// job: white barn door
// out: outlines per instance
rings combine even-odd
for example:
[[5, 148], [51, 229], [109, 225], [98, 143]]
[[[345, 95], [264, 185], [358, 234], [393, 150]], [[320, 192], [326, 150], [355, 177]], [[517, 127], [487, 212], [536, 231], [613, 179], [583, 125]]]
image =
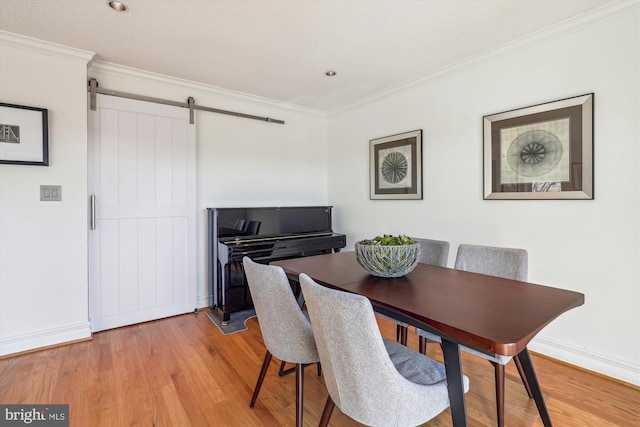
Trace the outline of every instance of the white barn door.
[[196, 307], [196, 244], [195, 125], [189, 125], [189, 109], [104, 95], [98, 95], [96, 111], [89, 111], [89, 195], [95, 195], [94, 221], [89, 233], [89, 291], [91, 328], [94, 332], [193, 311]]

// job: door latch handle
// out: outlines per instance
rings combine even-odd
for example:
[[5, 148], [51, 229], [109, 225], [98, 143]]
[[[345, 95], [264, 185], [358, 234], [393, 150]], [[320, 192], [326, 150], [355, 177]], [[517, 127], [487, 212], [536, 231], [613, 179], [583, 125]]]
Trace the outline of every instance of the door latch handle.
[[96, 197], [93, 193], [90, 197], [90, 229], [95, 231], [96, 227], [96, 210], [95, 212], [96, 206]]

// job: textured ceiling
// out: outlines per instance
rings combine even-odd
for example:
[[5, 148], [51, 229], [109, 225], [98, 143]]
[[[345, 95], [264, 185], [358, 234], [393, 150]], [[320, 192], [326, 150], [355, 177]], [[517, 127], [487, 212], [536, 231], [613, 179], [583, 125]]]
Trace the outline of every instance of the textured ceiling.
[[[511, 0], [343, 1], [193, 0], [122, 0], [130, 7], [126, 13], [118, 13], [109, 8], [106, 0], [0, 0], [0, 29], [64, 45], [96, 52], [97, 59], [324, 111], [334, 111], [380, 92], [388, 90], [501, 45], [605, 5], [609, 0]], [[331, 78], [324, 75], [326, 70], [335, 70], [338, 74]]]

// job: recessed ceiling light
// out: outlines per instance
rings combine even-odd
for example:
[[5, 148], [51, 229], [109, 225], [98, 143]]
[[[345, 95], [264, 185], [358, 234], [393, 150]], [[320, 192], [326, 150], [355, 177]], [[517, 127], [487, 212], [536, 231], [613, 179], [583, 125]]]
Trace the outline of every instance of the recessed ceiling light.
[[109, 1], [108, 5], [113, 9], [119, 12], [124, 12], [128, 10], [127, 6], [123, 3], [116, 1]]
[[334, 71], [328, 71], [324, 73], [326, 74], [326, 75], [331, 77], [336, 75], [337, 73]]

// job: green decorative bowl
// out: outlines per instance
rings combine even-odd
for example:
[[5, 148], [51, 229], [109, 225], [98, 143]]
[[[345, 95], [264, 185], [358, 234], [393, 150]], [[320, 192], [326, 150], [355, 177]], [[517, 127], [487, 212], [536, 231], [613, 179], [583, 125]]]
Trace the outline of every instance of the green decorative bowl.
[[419, 260], [419, 243], [400, 245], [381, 245], [363, 244], [360, 242], [355, 242], [355, 248], [356, 258], [359, 263], [369, 274], [380, 277], [400, 277], [406, 275], [414, 269]]

